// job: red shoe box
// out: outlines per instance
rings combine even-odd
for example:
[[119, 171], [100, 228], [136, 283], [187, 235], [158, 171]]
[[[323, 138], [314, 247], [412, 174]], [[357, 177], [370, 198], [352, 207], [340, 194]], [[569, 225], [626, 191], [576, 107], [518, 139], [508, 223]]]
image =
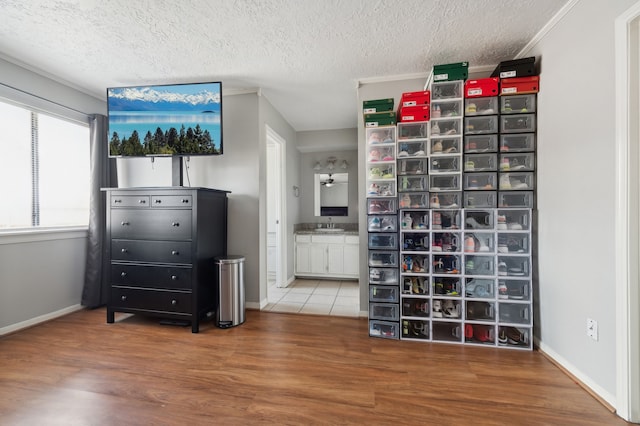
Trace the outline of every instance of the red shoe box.
[[399, 122], [414, 122], [429, 121], [430, 117], [430, 106], [416, 105], [418, 106], [407, 106], [399, 108], [398, 117], [397, 117]]
[[499, 81], [499, 77], [491, 77], [487, 78], [473, 80], [466, 80], [464, 90], [465, 98], [486, 97], [497, 96], [499, 93], [498, 89]]
[[521, 77], [501, 79], [500, 82], [500, 95], [506, 95], [539, 93], [539, 76], [530, 76], [528, 77]]
[[406, 92], [401, 95], [401, 99], [399, 107], [420, 106], [430, 106], [430, 91], [419, 91], [417, 92]]

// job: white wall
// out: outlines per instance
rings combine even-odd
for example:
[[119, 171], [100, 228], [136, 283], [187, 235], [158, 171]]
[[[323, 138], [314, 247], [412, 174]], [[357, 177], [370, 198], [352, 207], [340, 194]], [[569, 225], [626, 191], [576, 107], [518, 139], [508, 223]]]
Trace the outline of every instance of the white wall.
[[[526, 55], [540, 58], [540, 92], [538, 96], [538, 149], [537, 153], [538, 215], [538, 286], [535, 319], [540, 346], [609, 402], [615, 405], [616, 381], [614, 256], [614, 183], [615, 173], [614, 140], [615, 134], [614, 97], [614, 19], [637, 1], [631, 0], [604, 2], [597, 0], [580, 0]], [[586, 337], [586, 318], [597, 319], [599, 327], [599, 342]]]

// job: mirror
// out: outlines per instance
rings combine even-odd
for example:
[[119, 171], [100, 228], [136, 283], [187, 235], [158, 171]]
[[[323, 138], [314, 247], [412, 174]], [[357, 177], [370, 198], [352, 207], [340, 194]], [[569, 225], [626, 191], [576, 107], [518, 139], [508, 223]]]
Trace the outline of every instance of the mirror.
[[315, 216], [348, 216], [348, 173], [316, 173], [314, 181], [314, 212]]

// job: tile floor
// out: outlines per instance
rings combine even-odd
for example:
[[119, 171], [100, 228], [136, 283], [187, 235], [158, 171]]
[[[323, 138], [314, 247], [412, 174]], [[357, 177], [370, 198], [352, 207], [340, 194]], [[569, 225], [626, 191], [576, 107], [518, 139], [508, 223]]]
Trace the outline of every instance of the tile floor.
[[287, 288], [278, 288], [271, 285], [268, 290], [268, 305], [263, 309], [267, 311], [280, 312], [357, 317], [359, 316], [359, 281], [324, 280], [306, 279], [296, 279]]

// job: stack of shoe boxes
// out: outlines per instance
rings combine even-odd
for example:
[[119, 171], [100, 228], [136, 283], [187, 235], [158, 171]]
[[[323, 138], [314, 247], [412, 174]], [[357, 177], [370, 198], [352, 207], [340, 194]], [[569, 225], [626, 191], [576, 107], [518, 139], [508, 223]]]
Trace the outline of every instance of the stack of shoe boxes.
[[498, 344], [502, 346], [532, 348], [532, 342], [532, 241], [532, 214], [535, 207], [535, 180], [536, 105], [539, 78], [535, 73], [534, 57], [502, 62], [497, 68], [500, 78], [500, 103], [499, 184], [498, 209], [496, 219], [498, 264], [497, 262], [498, 285]]
[[[369, 336], [399, 339], [399, 273], [397, 198], [396, 159], [396, 131], [395, 120], [396, 114], [393, 108], [393, 99], [364, 101], [366, 145], [367, 203], [368, 254], [369, 278]], [[393, 115], [392, 124], [384, 119], [380, 125], [379, 116], [385, 117], [389, 114]], [[385, 105], [376, 107], [377, 111], [371, 112], [371, 105]], [[387, 111], [378, 111], [382, 108]]]
[[463, 233], [462, 240], [464, 256], [463, 301], [464, 343], [495, 345], [496, 327], [496, 252], [495, 209], [497, 207], [498, 169], [498, 100], [499, 78], [487, 78], [486, 79], [468, 80], [465, 85], [464, 189]]
[[[533, 67], [529, 59], [502, 62], [498, 70], [508, 76], [466, 81], [464, 63], [435, 67], [429, 100], [418, 110], [400, 106], [397, 112], [398, 126], [367, 123], [367, 146], [370, 318], [370, 335], [408, 340], [443, 342], [531, 350], [533, 337], [532, 298], [532, 213], [535, 206], [535, 142], [536, 96], [539, 81], [536, 75], [527, 75]], [[390, 155], [384, 148], [394, 144], [395, 169], [387, 168]], [[410, 99], [411, 94], [405, 92], [400, 102]], [[429, 115], [423, 112], [427, 102], [430, 106]], [[395, 179], [393, 191], [387, 184]]]
[[432, 97], [431, 112], [431, 130], [429, 168], [430, 180], [431, 252], [431, 341], [460, 341], [462, 312], [462, 262], [462, 218], [461, 214], [462, 198], [463, 135], [464, 81], [466, 77], [466, 63], [434, 66], [434, 81], [431, 86]]
[[429, 270], [430, 262], [429, 251], [430, 243], [429, 232], [429, 213], [428, 209], [429, 195], [428, 157], [429, 143], [430, 91], [402, 93], [401, 104], [398, 113], [398, 132], [397, 157], [400, 236], [400, 263], [402, 338], [429, 339], [430, 325], [427, 319], [430, 315], [429, 293], [430, 289]]

